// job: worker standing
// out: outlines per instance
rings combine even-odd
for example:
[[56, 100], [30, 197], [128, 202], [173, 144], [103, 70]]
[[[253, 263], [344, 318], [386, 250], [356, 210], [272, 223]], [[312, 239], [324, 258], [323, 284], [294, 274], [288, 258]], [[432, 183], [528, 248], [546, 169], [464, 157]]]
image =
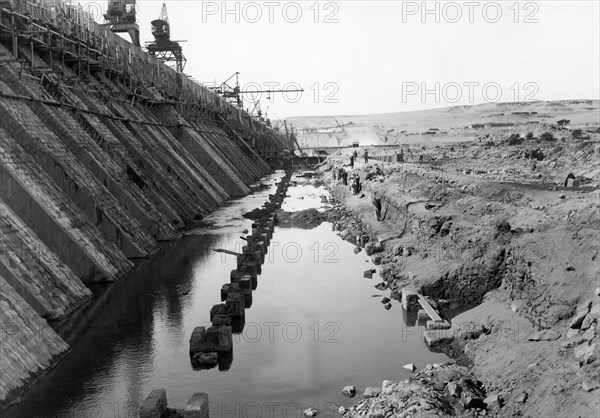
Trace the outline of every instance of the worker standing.
[[368, 151], [366, 148], [364, 151], [364, 161], [366, 165], [368, 162]]
[[373, 196], [372, 203], [375, 209], [375, 213], [376, 215], [377, 221], [382, 221], [381, 212], [382, 206], [381, 202], [381, 198], [375, 193], [373, 193]]

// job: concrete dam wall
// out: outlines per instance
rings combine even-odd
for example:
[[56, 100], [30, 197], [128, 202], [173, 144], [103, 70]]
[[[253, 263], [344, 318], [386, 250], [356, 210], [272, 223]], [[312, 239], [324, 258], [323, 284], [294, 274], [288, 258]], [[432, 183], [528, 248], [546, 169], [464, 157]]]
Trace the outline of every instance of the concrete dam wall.
[[159, 241], [173, 240], [182, 231], [232, 197], [249, 194], [249, 185], [271, 171], [265, 160], [287, 147], [286, 141], [264, 125], [117, 36], [74, 7], [54, 1], [52, 11], [39, 4], [17, 1], [0, 3], [0, 341], [0, 409], [69, 351], [69, 347], [51, 327], [90, 300], [92, 294], [86, 285], [98, 281], [115, 281], [125, 277], [134, 265], [133, 260], [148, 257], [160, 249]]

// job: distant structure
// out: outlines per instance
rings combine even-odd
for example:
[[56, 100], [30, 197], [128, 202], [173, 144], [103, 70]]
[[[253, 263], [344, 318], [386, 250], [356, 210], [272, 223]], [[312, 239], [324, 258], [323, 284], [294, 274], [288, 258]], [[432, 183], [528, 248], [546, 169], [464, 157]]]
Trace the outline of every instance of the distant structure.
[[109, 22], [110, 28], [111, 31], [117, 33], [129, 33], [133, 44], [140, 47], [139, 25], [136, 22], [136, 0], [109, 0], [107, 12], [104, 16], [105, 20]]
[[170, 36], [170, 27], [168, 19], [166, 4], [163, 3], [159, 18], [151, 22], [152, 28], [151, 27], [152, 34], [155, 38], [154, 42], [148, 43], [146, 47], [149, 54], [164, 62], [175, 62], [175, 71], [182, 73], [187, 60], [182, 52], [182, 48], [178, 43], [182, 41], [171, 41]]

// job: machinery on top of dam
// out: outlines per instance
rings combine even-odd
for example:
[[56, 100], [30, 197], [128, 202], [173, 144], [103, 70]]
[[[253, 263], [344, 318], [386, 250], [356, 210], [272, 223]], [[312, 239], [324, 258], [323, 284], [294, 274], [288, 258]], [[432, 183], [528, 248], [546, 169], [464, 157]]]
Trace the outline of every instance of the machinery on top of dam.
[[134, 45], [140, 46], [139, 28], [136, 17], [136, 0], [109, 0], [107, 11], [104, 15], [105, 20], [110, 23], [110, 30], [115, 33], [128, 33]]
[[[228, 127], [235, 127], [237, 133], [263, 156], [275, 156], [291, 148], [291, 139], [273, 129], [262, 121], [255, 119], [241, 108], [232, 104], [224, 97], [191, 80], [182, 72], [186, 61], [178, 41], [170, 41], [170, 28], [165, 6], [161, 11], [160, 17], [152, 22], [153, 33], [155, 40], [147, 45], [148, 53], [139, 46], [139, 29], [135, 13], [135, 0], [110, 0], [105, 16], [107, 24], [99, 24], [82, 6], [59, 0], [44, 1], [4, 0], [0, 2], [0, 42], [8, 49], [4, 54], [0, 53], [0, 65], [14, 59], [21, 66], [20, 75], [27, 74], [36, 77], [44, 84], [73, 83], [76, 78], [81, 81], [101, 76], [122, 82], [127, 88], [123, 99], [133, 103], [141, 103], [147, 106], [156, 106], [162, 104], [177, 104], [181, 112], [189, 116], [203, 117]], [[114, 34], [124, 32], [130, 33], [133, 44]], [[32, 61], [32, 54], [36, 54], [44, 61], [44, 65]], [[71, 78], [67, 77], [64, 70], [65, 65], [75, 73]], [[175, 70], [164, 63], [174, 61], [176, 65]], [[102, 95], [103, 91], [99, 89], [95, 94]]]
[[182, 48], [179, 44], [180, 41], [172, 41], [170, 38], [170, 26], [167, 12], [166, 5], [164, 2], [163, 4], [159, 18], [151, 22], [152, 28], [152, 34], [156, 40], [147, 43], [146, 48], [149, 54], [164, 62], [175, 62], [175, 69], [179, 72], [183, 72], [187, 60], [183, 54]]

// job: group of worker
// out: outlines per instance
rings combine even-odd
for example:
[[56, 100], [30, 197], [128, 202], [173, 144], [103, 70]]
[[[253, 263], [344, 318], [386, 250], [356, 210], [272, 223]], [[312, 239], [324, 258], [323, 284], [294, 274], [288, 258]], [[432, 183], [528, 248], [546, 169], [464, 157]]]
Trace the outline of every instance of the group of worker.
[[[348, 173], [343, 167], [338, 167], [333, 170], [333, 179], [342, 182], [344, 186], [348, 186], [350, 183], [350, 189], [353, 195], [359, 195], [362, 191], [362, 183], [358, 174], [351, 174], [349, 182]], [[382, 207], [381, 198], [374, 193], [373, 196], [372, 203], [375, 209], [375, 214], [378, 221], [383, 221], [385, 217], [381, 213]], [[358, 157], [358, 152], [355, 150], [350, 156], [350, 169], [354, 168], [354, 164]], [[368, 159], [369, 157], [367, 149], [364, 149], [363, 155], [365, 163], [368, 163]]]
[[[350, 156], [350, 167], [353, 168], [354, 168], [354, 164], [357, 160], [358, 156], [358, 154], [356, 150], [354, 150], [354, 151]], [[367, 165], [369, 156], [368, 155], [368, 151], [365, 147], [363, 154], [365, 165], [366, 163]]]

